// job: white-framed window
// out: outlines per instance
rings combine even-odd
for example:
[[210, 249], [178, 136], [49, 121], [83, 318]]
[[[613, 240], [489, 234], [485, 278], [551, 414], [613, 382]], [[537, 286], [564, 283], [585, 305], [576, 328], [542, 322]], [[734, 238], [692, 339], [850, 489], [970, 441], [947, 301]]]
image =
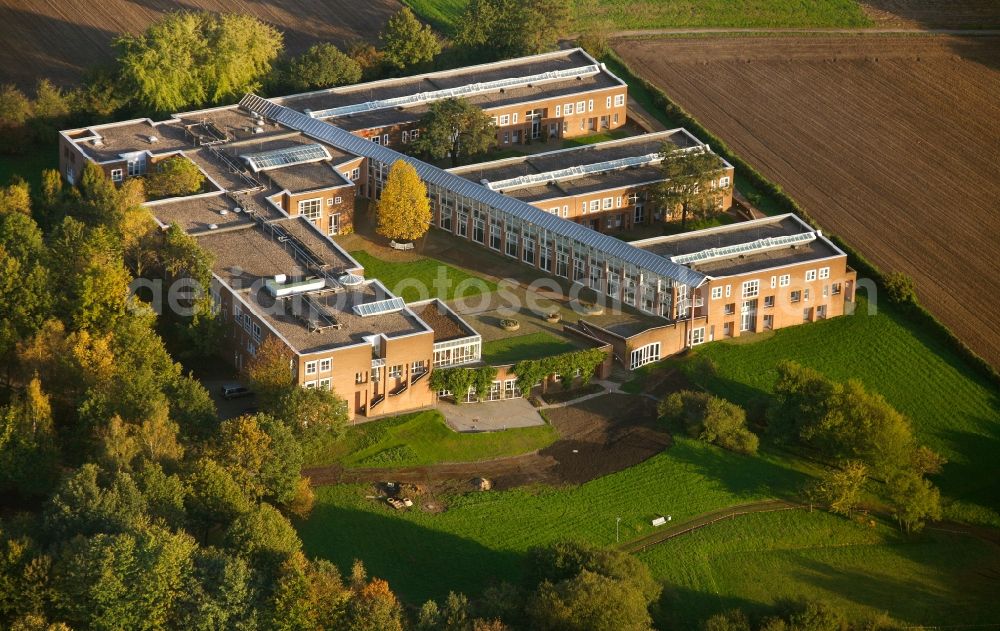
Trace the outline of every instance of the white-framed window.
[[331, 358], [327, 358], [319, 361], [319, 372], [324, 373], [330, 372], [332, 364]]
[[828, 279], [830, 276], [830, 267], [824, 267], [819, 269], [818, 276], [821, 279]]
[[510, 124], [510, 115], [504, 114], [506, 115], [501, 115], [499, 118], [499, 124], [502, 126], [506, 126]]
[[612, 209], [613, 205], [613, 197], [608, 197], [603, 199], [603, 208], [604, 210], [608, 210]]
[[316, 385], [316, 381], [315, 380], [311, 380], [303, 383], [303, 387], [306, 389], [315, 389]]
[[719, 187], [722, 188], [728, 188], [730, 185], [730, 179], [728, 176], [724, 176], [719, 179]]
[[750, 298], [758, 296], [760, 285], [760, 280], [751, 280], [743, 282], [742, 287], [742, 296], [745, 298]]
[[340, 204], [342, 203], [343, 199], [341, 196], [336, 196], [334, 199], [334, 203], [339, 205]]
[[403, 130], [401, 136], [402, 141], [405, 145], [409, 140], [409, 133], [407, 130]]
[[402, 371], [402, 364], [396, 365], [390, 367], [388, 373], [388, 378], [397, 378], [401, 377]]
[[564, 109], [566, 117], [574, 114], [574, 104], [572, 103], [566, 103]]
[[780, 287], [786, 287], [790, 285], [790, 274], [784, 274], [779, 277], [779, 283]]
[[715, 300], [716, 299], [722, 299], [722, 293], [723, 289], [720, 285], [712, 288], [711, 293], [711, 299]]
[[298, 202], [298, 206], [299, 214], [302, 215], [311, 220], [320, 218], [322, 211], [322, 199], [316, 198], [317, 199], [302, 200]]
[[581, 100], [576, 103], [576, 113], [581, 114], [585, 112], [586, 105], [585, 101]]
[[704, 343], [705, 339], [705, 327], [699, 327], [692, 330], [690, 334], [690, 343], [692, 346]]
[[519, 113], [513, 113], [512, 116], [512, 123], [516, 125], [519, 121]]
[[364, 384], [367, 380], [367, 372], [356, 372], [355, 381], [356, 384]]
[[260, 342], [262, 333], [260, 325], [256, 322], [252, 322], [252, 335], [255, 341]]
[[385, 146], [389, 146], [390, 142], [390, 139], [389, 134], [384, 134], [382, 138], [382, 144]]
[[557, 105], [555, 106], [554, 115], [556, 117], [560, 117], [561, 115], [561, 105]]
[[623, 94], [617, 94], [619, 95], [615, 95], [614, 104], [619, 107], [625, 105], [625, 95]]
[[770, 281], [770, 288], [774, 289], [777, 285], [777, 276], [772, 275]]
[[253, 320], [249, 314], [243, 313], [243, 326], [244, 330], [248, 333], [252, 333], [252, 328]]
[[562, 217], [567, 219], [568, 215], [568, 205], [563, 205], [562, 210]]
[[233, 314], [234, 320], [239, 324], [242, 320], [242, 308], [238, 303], [234, 302], [233, 307]]
[[329, 216], [328, 233], [329, 236], [332, 236], [340, 234], [341, 221], [340, 223], [341, 213], [334, 213]]
[[613, 97], [609, 96], [606, 99], [606, 109], [611, 109], [612, 105], [612, 98]]
[[371, 141], [376, 144], [381, 144], [381, 142], [380, 137], [376, 135], [370, 138]]
[[411, 374], [417, 375], [426, 372], [427, 368], [425, 359], [411, 362]]
[[727, 284], [725, 287], [725, 295], [727, 298], [731, 296], [731, 285]]
[[590, 203], [590, 211], [591, 213], [600, 211], [600, 200], [592, 200]]
[[589, 98], [588, 103], [588, 112], [592, 112], [594, 108], [594, 100]]
[[361, 178], [360, 177], [360, 168], [356, 168], [351, 171], [349, 179], [352, 181], [356, 181]]
[[766, 296], [764, 299], [764, 307], [766, 308], [770, 308], [774, 306], [774, 296]]
[[116, 183], [119, 183], [123, 181], [123, 169], [120, 168], [116, 169], [111, 169], [111, 180]]
[[810, 297], [810, 288], [805, 288], [804, 291], [804, 299], [805, 301], [809, 301]]
[[305, 375], [313, 375], [317, 373], [318, 362], [314, 360], [315, 361], [310, 361], [305, 363]]
[[410, 138], [412, 141], [416, 141], [419, 137], [419, 129], [414, 129], [410, 131]]
[[817, 270], [807, 270], [805, 273], [805, 281], [808, 282], [815, 281], [817, 276]]
[[636, 349], [632, 351], [630, 359], [630, 369], [634, 370], [647, 364], [660, 360], [660, 342], [655, 342]]
[[328, 390], [328, 391], [332, 389], [331, 378], [323, 378], [318, 381], [318, 385], [319, 389], [324, 390]]

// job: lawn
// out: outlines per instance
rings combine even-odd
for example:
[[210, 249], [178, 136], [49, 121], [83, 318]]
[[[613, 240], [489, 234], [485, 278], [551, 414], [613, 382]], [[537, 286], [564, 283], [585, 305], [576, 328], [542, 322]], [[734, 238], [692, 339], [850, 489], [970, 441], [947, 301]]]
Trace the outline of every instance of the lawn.
[[743, 405], [767, 397], [776, 378], [775, 366], [785, 358], [813, 368], [836, 380], [858, 379], [911, 419], [919, 439], [945, 456], [949, 462], [935, 481], [947, 497], [995, 509], [1000, 508], [1000, 469], [994, 463], [1000, 449], [1000, 388], [976, 370], [934, 331], [914, 323], [886, 305], [880, 305], [878, 315], [866, 316], [867, 301], [861, 300], [855, 315], [780, 330], [756, 343], [715, 342], [699, 348], [697, 354], [713, 359], [719, 372], [710, 385], [711, 390]]
[[495, 365], [511, 364], [528, 359], [538, 359], [576, 350], [577, 346], [566, 340], [546, 332], [539, 331], [534, 333], [498, 339], [482, 343], [482, 359], [485, 363]]
[[397, 512], [364, 497], [371, 491], [364, 485], [340, 485], [317, 488], [317, 503], [310, 518], [298, 524], [308, 554], [330, 559], [346, 570], [354, 557], [363, 558], [370, 574], [387, 579], [396, 591], [410, 603], [418, 603], [430, 597], [442, 598], [452, 589], [478, 595], [493, 580], [520, 580], [522, 554], [531, 547], [569, 538], [606, 546], [615, 542], [615, 517], [622, 517], [621, 534], [623, 541], [651, 532], [650, 520], [659, 514], [671, 514], [674, 520], [684, 521], [706, 511], [765, 498], [794, 495], [807, 476], [770, 456], [748, 458], [680, 437], [670, 449], [632, 468], [571, 488], [534, 487], [445, 497], [447, 510], [436, 515], [417, 511]]
[[345, 437], [337, 441], [314, 440], [305, 446], [306, 466], [319, 466], [338, 463], [346, 467], [385, 467], [416, 466], [448, 462], [467, 462], [522, 454], [546, 447], [557, 439], [557, 434], [551, 426], [511, 429], [499, 432], [465, 433], [456, 432], [447, 427], [441, 414], [434, 409], [349, 427]]
[[[584, 25], [605, 23], [614, 29], [630, 29], [724, 27], [766, 28], [773, 27], [860, 27], [871, 26], [872, 22], [864, 13], [859, 3], [854, 0], [813, 0], [805, 2], [797, 0], [746, 0], [736, 5], [728, 0], [668, 0], [633, 2], [622, 0], [596, 0], [592, 2], [577, 0], [574, 4]], [[468, 0], [403, 0], [414, 12], [447, 34], [454, 34]]]
[[24, 155], [0, 155], [0, 185], [7, 185], [14, 176], [22, 177], [29, 182], [33, 193], [40, 191], [42, 171], [46, 169], [58, 169], [58, 146], [54, 144], [32, 145]]
[[929, 532], [909, 538], [887, 525], [865, 526], [822, 512], [792, 511], [738, 517], [677, 538], [639, 554], [658, 579], [668, 582], [657, 616], [660, 628], [696, 628], [698, 622], [721, 610], [738, 607], [752, 615], [765, 613], [783, 599], [811, 598], [828, 601], [856, 618], [867, 617], [883, 612], [908, 625], [947, 625], [959, 619], [967, 625], [1000, 623], [1000, 615], [995, 606], [996, 578], [1000, 565], [1000, 548], [970, 537]]
[[366, 277], [379, 279], [389, 290], [409, 302], [435, 297], [445, 301], [458, 297], [471, 297], [495, 291], [497, 287], [495, 283], [431, 258], [422, 258], [409, 262], [396, 262], [384, 261], [362, 250], [350, 252], [352, 256], [365, 267]]

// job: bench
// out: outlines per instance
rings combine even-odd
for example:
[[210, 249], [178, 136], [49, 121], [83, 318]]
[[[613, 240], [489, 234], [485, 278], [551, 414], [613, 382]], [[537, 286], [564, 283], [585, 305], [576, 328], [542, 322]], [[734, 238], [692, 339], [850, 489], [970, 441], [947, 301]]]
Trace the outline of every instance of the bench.
[[398, 250], [405, 251], [414, 249], [414, 245], [412, 242], [408, 243], [399, 243], [393, 240], [390, 243], [390, 248]]

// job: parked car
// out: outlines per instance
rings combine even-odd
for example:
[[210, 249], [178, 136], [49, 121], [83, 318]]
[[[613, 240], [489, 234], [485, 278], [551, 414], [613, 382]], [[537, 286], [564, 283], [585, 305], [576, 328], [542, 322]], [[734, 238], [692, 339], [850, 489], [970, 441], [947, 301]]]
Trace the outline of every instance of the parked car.
[[254, 394], [253, 391], [246, 387], [238, 384], [227, 384], [222, 387], [221, 392], [224, 399], [229, 400], [250, 396]]

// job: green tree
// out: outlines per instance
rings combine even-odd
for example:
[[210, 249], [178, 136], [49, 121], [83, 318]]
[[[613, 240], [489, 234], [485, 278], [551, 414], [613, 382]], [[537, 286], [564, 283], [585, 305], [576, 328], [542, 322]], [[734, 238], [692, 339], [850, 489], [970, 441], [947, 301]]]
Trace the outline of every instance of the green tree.
[[669, 422], [682, 424], [689, 435], [739, 453], [755, 454], [760, 440], [747, 428], [745, 411], [738, 406], [724, 399], [707, 394], [685, 390], [673, 393], [661, 401], [658, 408], [661, 416]]
[[410, 9], [405, 6], [388, 20], [385, 30], [380, 35], [380, 39], [383, 43], [383, 57], [388, 64], [400, 70], [432, 61], [435, 56], [440, 53], [442, 47], [440, 41], [429, 25], [421, 23]]
[[185, 498], [186, 512], [193, 528], [204, 538], [211, 529], [217, 527], [227, 528], [237, 517], [250, 511], [252, 504], [241, 486], [227, 469], [212, 459], [202, 457], [194, 465], [186, 480], [189, 490]]
[[377, 215], [378, 219], [377, 232], [384, 237], [395, 240], [411, 241], [419, 238], [425, 234], [431, 222], [431, 211], [426, 189], [413, 166], [399, 159], [391, 167], [387, 180], [377, 204]]
[[42, 390], [40, 381], [35, 378], [30, 381], [22, 394], [16, 394], [7, 406], [0, 407], [0, 487], [27, 495], [41, 495], [51, 490], [59, 475], [59, 457], [50, 403], [48, 398]]
[[99, 533], [119, 533], [129, 531], [143, 521], [146, 508], [146, 501], [134, 480], [128, 473], [106, 474], [93, 464], [86, 464], [63, 480], [43, 511], [43, 529], [52, 540], [67, 540], [76, 535], [90, 536]]
[[528, 606], [528, 615], [532, 622], [532, 628], [542, 630], [577, 631], [647, 631], [652, 629], [652, 621], [647, 608], [648, 604], [641, 592], [609, 577], [584, 569], [578, 575], [555, 584], [548, 582], [543, 582]]
[[678, 208], [681, 210], [681, 230], [686, 229], [688, 218], [702, 218], [718, 212], [721, 207], [720, 202], [725, 190], [716, 186], [721, 170], [724, 166], [722, 159], [705, 147], [680, 149], [677, 145], [667, 142], [661, 150], [661, 169], [664, 180], [652, 190], [654, 198], [663, 208], [671, 211]]
[[219, 629], [251, 629], [256, 627], [252, 583], [253, 578], [252, 571], [244, 559], [220, 549], [209, 547], [196, 550], [193, 556], [193, 568], [174, 607], [173, 624], [175, 628], [202, 631], [213, 631]]
[[902, 272], [896, 271], [886, 275], [883, 282], [888, 297], [891, 303], [904, 306], [911, 305], [916, 305], [918, 301], [915, 284], [912, 278]]
[[353, 597], [348, 603], [346, 619], [346, 623], [342, 628], [348, 631], [367, 631], [377, 629], [381, 631], [402, 631], [402, 607], [389, 587], [388, 583], [380, 579], [373, 579], [372, 581], [356, 589]]
[[847, 461], [841, 469], [836, 469], [825, 472], [810, 489], [808, 493], [810, 498], [829, 507], [830, 511], [834, 513], [850, 516], [860, 500], [864, 485], [867, 479], [867, 468], [865, 464], [859, 461]]
[[102, 630], [164, 628], [171, 619], [175, 604], [180, 599], [197, 545], [189, 535], [149, 527], [136, 533], [98, 534], [91, 537], [77, 537], [68, 542], [53, 567], [53, 608], [60, 618], [79, 628]]
[[10, 184], [0, 188], [0, 214], [15, 213], [19, 213], [27, 215], [31, 215], [31, 203], [30, 188], [27, 182], [19, 177], [15, 176]]
[[704, 622], [702, 626], [702, 631], [751, 631], [750, 624], [744, 612], [739, 609], [734, 609], [729, 611], [713, 615]]
[[330, 43], [319, 43], [314, 45], [292, 61], [289, 66], [289, 81], [295, 89], [302, 90], [317, 89], [360, 82], [362, 75], [362, 68], [358, 61], [346, 54]]
[[235, 519], [226, 534], [226, 546], [248, 560], [251, 566], [263, 571], [268, 580], [273, 580], [282, 564], [301, 549], [301, 543], [291, 523], [277, 509], [266, 503], [261, 503]]
[[908, 533], [921, 530], [927, 520], [937, 520], [941, 519], [940, 492], [928, 481], [913, 473], [904, 472], [894, 475], [888, 482], [889, 499], [896, 518], [902, 528]]
[[22, 153], [27, 147], [28, 136], [26, 124], [32, 114], [31, 102], [23, 92], [13, 85], [5, 84], [0, 87], [0, 151], [10, 154]]
[[261, 79], [270, 71], [272, 62], [277, 58], [283, 47], [281, 32], [246, 14], [217, 14], [180, 11], [168, 14], [138, 36], [126, 35], [117, 39], [119, 73], [128, 90], [139, 104], [157, 111], [177, 110], [207, 102], [222, 102], [259, 88]]
[[501, 58], [535, 54], [554, 49], [560, 37], [566, 34], [570, 26], [571, 5], [568, 0], [472, 0], [467, 4], [455, 38], [456, 44], [467, 49], [476, 57]]
[[282, 420], [301, 433], [331, 433], [339, 437], [344, 433], [347, 423], [347, 402], [331, 390], [313, 388], [309, 389], [294, 387], [281, 399], [280, 407]]
[[175, 156], [157, 162], [154, 168], [145, 176], [145, 191], [149, 199], [157, 199], [190, 195], [200, 191], [205, 180], [205, 176], [194, 162], [182, 156]]
[[57, 137], [58, 131], [65, 127], [70, 111], [70, 103], [68, 97], [57, 87], [48, 80], [43, 78], [36, 85], [36, 95], [32, 105], [31, 129], [36, 143], [46, 143]]
[[255, 392], [263, 410], [280, 413], [280, 401], [295, 385], [294, 377], [290, 365], [293, 357], [285, 345], [277, 337], [267, 336], [259, 346], [256, 354], [245, 370], [252, 388]]
[[412, 143], [413, 149], [432, 158], [441, 159], [450, 156], [453, 167], [458, 165], [460, 161], [468, 157], [484, 153], [496, 144], [496, 128], [490, 116], [465, 98], [449, 98], [431, 104], [428, 112], [418, 124], [421, 131], [419, 138]]

